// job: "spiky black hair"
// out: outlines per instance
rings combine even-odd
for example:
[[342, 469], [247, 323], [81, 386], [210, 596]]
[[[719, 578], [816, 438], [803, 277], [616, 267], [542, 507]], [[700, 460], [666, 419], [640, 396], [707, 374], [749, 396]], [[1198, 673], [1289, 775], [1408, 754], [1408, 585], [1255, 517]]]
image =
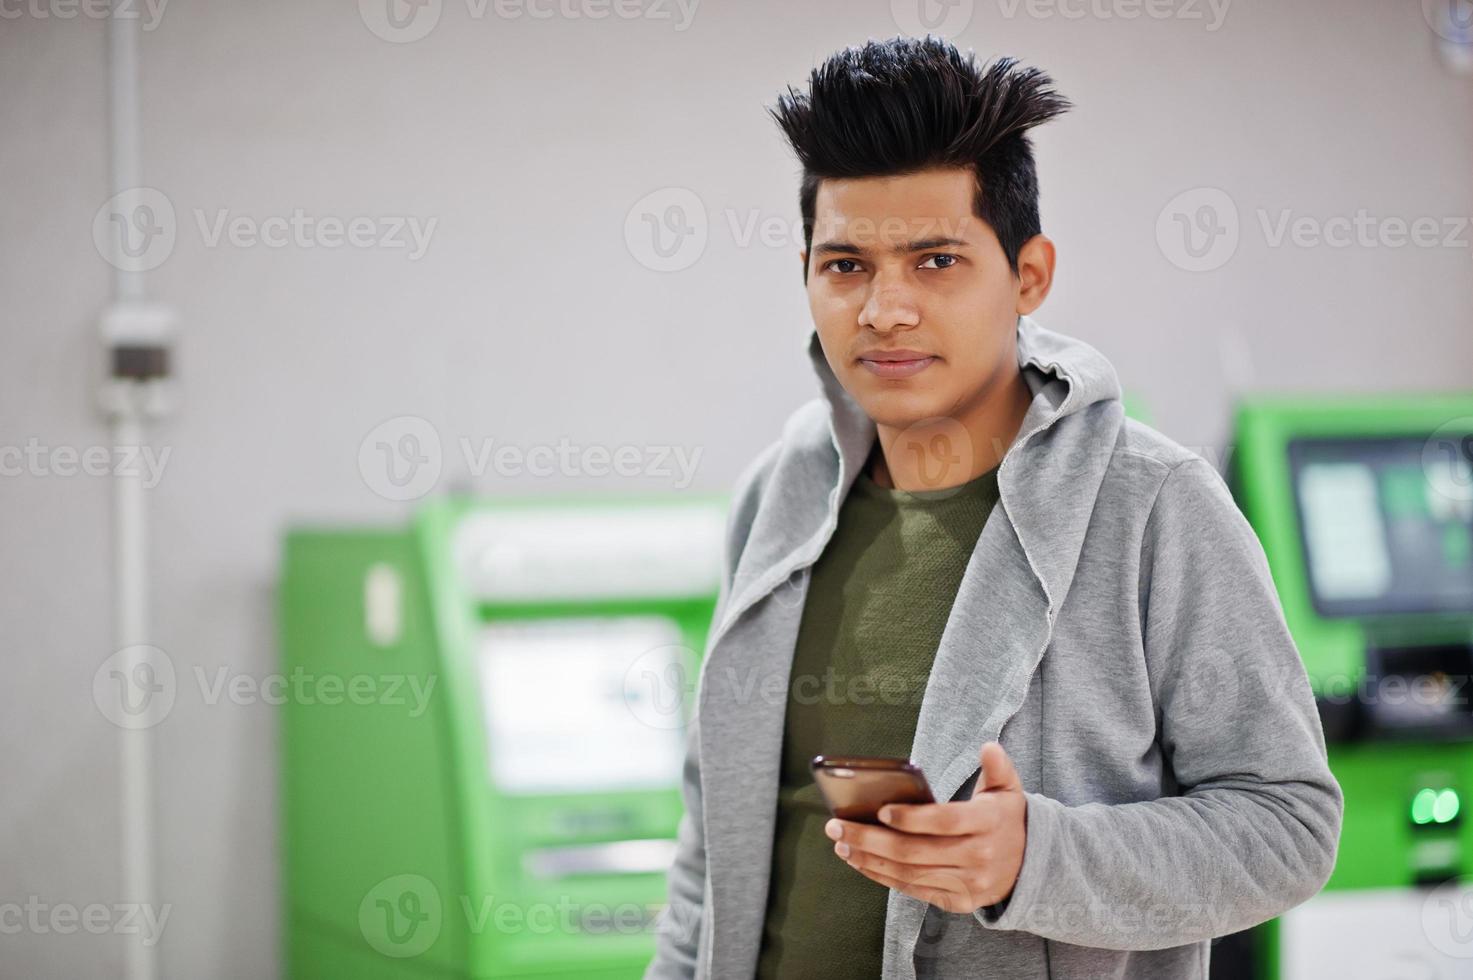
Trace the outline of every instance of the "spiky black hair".
[[973, 167], [978, 181], [973, 211], [993, 229], [1014, 273], [1022, 244], [1040, 232], [1037, 177], [1028, 130], [1065, 112], [1072, 104], [1054, 90], [1051, 78], [1039, 68], [1024, 67], [1010, 57], [979, 68], [971, 51], [964, 56], [948, 41], [928, 35], [924, 38], [897, 37], [843, 50], [812, 71], [807, 93], [790, 87], [767, 112], [776, 120], [803, 166], [800, 199], [806, 248], [811, 248], [816, 198], [820, 180], [908, 174], [937, 167]]

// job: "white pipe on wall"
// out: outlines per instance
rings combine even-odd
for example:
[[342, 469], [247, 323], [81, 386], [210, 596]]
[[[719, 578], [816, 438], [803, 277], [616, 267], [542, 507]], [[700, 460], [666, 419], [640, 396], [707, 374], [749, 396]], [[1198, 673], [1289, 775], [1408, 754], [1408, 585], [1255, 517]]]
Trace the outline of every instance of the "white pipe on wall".
[[[107, 22], [109, 81], [109, 169], [112, 194], [139, 187], [140, 152], [137, 48], [139, 20], [129, 2], [112, 1], [113, 14]], [[131, 270], [122, 249], [122, 240], [114, 239], [117, 252], [114, 263], [114, 300], [142, 299], [144, 293], [143, 272]]]
[[[115, 649], [123, 651], [121, 667], [124, 678], [137, 678], [143, 666], [141, 645], [148, 643], [147, 515], [142, 471], [119, 467], [113, 475], [113, 568]], [[154, 907], [153, 798], [152, 729], [147, 726], [120, 729], [120, 779], [121, 893], [123, 901], [141, 908]], [[109, 82], [109, 149], [111, 194], [139, 187], [139, 127], [137, 53], [139, 21], [131, 5], [114, 0], [107, 27]], [[142, 447], [144, 439], [144, 391], [141, 383], [109, 381], [116, 389], [108, 400], [114, 447]], [[128, 267], [121, 234], [114, 239], [113, 305], [144, 299], [144, 273]], [[125, 936], [124, 976], [131, 980], [151, 980], [158, 976], [157, 946], [146, 943], [140, 934]]]
[[[143, 483], [143, 469], [114, 476], [114, 541], [115, 643], [124, 653], [120, 667], [124, 678], [136, 678], [143, 667], [142, 646], [147, 640], [147, 514]], [[154, 907], [152, 727], [120, 728], [121, 848], [121, 870], [124, 901], [142, 907]], [[130, 980], [153, 980], [157, 975], [157, 946], [145, 943], [141, 934], [124, 938], [127, 944], [125, 976]], [[144, 427], [140, 416], [120, 413], [114, 419], [111, 429], [115, 447], [142, 447]]]

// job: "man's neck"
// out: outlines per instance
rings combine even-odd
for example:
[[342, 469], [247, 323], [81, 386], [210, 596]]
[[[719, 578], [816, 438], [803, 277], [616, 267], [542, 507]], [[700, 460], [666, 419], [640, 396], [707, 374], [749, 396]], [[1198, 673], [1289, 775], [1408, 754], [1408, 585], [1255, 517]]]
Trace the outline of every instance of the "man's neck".
[[1020, 372], [1016, 370], [1001, 383], [987, 386], [973, 403], [952, 417], [942, 417], [902, 427], [877, 425], [877, 448], [870, 456], [870, 476], [879, 486], [910, 491], [940, 490], [965, 484], [997, 466], [1016, 437], [1033, 396]]

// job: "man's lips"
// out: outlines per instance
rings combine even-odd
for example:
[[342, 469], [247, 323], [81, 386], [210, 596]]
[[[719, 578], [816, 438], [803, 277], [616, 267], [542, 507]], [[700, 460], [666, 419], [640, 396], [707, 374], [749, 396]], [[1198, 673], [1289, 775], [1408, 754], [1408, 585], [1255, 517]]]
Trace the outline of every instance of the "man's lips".
[[858, 359], [861, 365], [873, 374], [882, 378], [890, 379], [910, 377], [922, 371], [937, 359], [934, 355], [907, 349], [870, 351], [860, 355]]

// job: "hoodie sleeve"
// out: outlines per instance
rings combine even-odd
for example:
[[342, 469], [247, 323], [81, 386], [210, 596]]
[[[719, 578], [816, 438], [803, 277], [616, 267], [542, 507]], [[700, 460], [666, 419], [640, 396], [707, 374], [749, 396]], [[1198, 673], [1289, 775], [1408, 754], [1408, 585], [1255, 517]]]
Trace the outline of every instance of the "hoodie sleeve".
[[1198, 456], [1176, 464], [1163, 481], [1146, 526], [1140, 568], [1143, 643], [1158, 711], [1160, 745], [1180, 794], [1138, 803], [1069, 805], [1027, 792], [1027, 836], [1022, 871], [1006, 904], [974, 913], [983, 924], [1078, 945], [1115, 949], [1153, 949], [1184, 945], [1239, 931], [1275, 917], [1313, 895], [1323, 886], [1334, 866], [1343, 810], [1343, 793], [1327, 767], [1324, 739], [1305, 671], [1285, 622], [1262, 548], [1215, 470]]
[[[692, 717], [689, 725], [681, 788], [685, 811], [678, 824], [676, 855], [667, 876], [667, 903], [657, 921], [655, 931], [656, 953], [644, 974], [645, 980], [686, 980], [695, 976], [700, 948], [707, 876], [700, 766], [700, 735], [698, 718]], [[775, 442], [749, 466], [737, 480], [732, 507], [728, 516], [723, 571], [719, 595], [711, 625], [713, 632], [723, 619], [732, 588], [734, 575], [758, 508], [763, 478], [779, 445]]]

